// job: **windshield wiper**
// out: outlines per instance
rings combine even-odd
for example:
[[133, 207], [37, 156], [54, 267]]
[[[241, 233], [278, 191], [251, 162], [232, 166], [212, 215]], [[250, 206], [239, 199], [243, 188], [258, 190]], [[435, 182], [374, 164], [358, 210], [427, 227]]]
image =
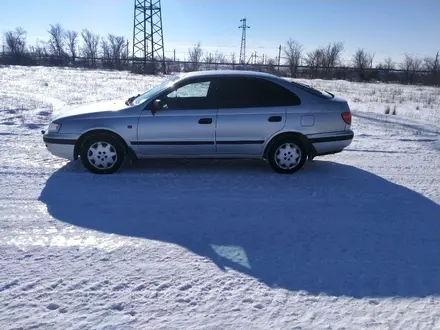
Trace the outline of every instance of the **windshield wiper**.
[[142, 94], [137, 94], [139, 95], [133, 96], [131, 97], [126, 100], [125, 103], [127, 106], [131, 105], [134, 100]]

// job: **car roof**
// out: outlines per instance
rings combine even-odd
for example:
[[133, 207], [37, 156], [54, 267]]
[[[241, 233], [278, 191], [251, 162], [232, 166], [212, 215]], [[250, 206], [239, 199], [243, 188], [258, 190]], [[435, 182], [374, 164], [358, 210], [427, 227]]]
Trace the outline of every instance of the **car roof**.
[[184, 78], [207, 77], [233, 76], [240, 77], [254, 77], [263, 78], [276, 79], [280, 79], [280, 78], [272, 74], [261, 72], [245, 70], [207, 70], [203, 71], [199, 71], [189, 72], [183, 76]]

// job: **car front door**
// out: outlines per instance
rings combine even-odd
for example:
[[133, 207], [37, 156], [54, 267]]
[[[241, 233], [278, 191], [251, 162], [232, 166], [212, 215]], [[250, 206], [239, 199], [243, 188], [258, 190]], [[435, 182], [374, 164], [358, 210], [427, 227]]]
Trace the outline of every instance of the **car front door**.
[[262, 78], [246, 77], [224, 77], [218, 79], [218, 90], [217, 94], [218, 104], [218, 109], [216, 138], [217, 152], [221, 154], [231, 154], [258, 155], [262, 153], [264, 142], [275, 133], [283, 129], [286, 121], [286, 112], [288, 106], [300, 104], [297, 96], [278, 84]]
[[193, 79], [180, 82], [157, 97], [156, 100], [160, 100], [160, 108], [154, 107], [154, 101], [150, 102], [142, 112], [139, 119], [136, 145], [140, 154], [144, 156], [164, 155], [206, 155], [215, 153], [215, 133], [217, 109], [215, 105], [215, 89], [213, 81], [209, 79]]

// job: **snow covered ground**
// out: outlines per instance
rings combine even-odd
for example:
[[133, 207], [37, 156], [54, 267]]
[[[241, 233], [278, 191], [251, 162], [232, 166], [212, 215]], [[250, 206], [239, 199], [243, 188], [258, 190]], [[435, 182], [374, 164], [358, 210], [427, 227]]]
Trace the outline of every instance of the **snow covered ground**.
[[[307, 81], [349, 99], [353, 112], [354, 143], [341, 154], [318, 158], [294, 176], [274, 174], [267, 164], [253, 161], [143, 161], [113, 176], [95, 176], [85, 171], [79, 162], [67, 162], [46, 152], [40, 133], [53, 113], [67, 105], [130, 96], [163, 79], [131, 75], [127, 73], [68, 69], [11, 67], [0, 70], [0, 329], [348, 329], [440, 329], [440, 90], [428, 87], [354, 83], [343, 81]], [[397, 115], [384, 115], [387, 106], [396, 107]]]

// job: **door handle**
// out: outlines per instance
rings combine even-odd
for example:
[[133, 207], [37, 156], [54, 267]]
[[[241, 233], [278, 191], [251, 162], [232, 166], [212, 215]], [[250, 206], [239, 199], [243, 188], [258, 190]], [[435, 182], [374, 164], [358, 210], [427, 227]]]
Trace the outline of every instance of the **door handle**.
[[272, 116], [268, 118], [268, 121], [271, 122], [281, 122], [282, 118], [281, 116]]
[[201, 124], [211, 124], [212, 122], [212, 118], [202, 118], [200, 119], [199, 119], [198, 123]]

